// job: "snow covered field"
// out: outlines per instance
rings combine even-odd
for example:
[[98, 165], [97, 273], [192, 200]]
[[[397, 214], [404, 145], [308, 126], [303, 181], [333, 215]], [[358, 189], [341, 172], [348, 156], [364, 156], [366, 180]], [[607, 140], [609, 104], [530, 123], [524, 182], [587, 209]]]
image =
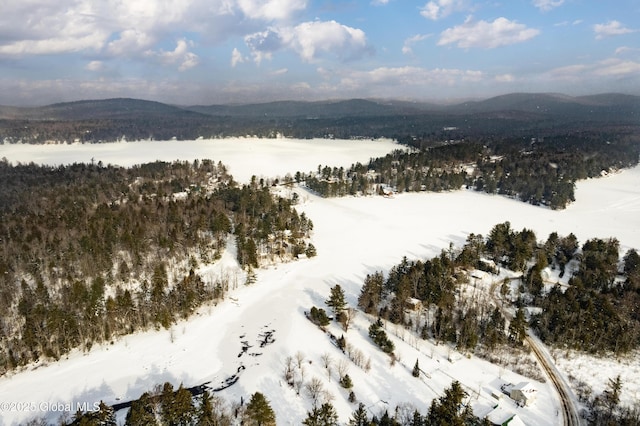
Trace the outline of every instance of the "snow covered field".
[[[312, 404], [302, 391], [300, 396], [283, 381], [284, 358], [302, 353], [305, 382], [317, 377], [333, 396], [333, 403], [343, 423], [357, 406], [347, 401], [347, 392], [337, 384], [336, 365], [344, 356], [319, 329], [306, 320], [303, 313], [314, 305], [322, 308], [332, 286], [340, 283], [353, 307], [366, 274], [396, 265], [404, 255], [411, 259], [435, 256], [451, 242], [460, 246], [470, 232], [487, 234], [494, 225], [509, 219], [514, 229], [531, 228], [542, 241], [554, 230], [563, 235], [573, 232], [581, 242], [594, 237], [617, 237], [623, 250], [640, 247], [640, 166], [602, 179], [579, 182], [576, 194], [577, 201], [562, 211], [553, 211], [501, 197], [468, 191], [402, 194], [393, 198], [373, 197], [322, 199], [300, 189], [301, 203], [298, 208], [314, 221], [313, 241], [319, 256], [257, 271], [257, 282], [248, 288], [240, 284], [221, 305], [201, 309], [191, 320], [173, 325], [172, 330], [160, 330], [128, 336], [113, 344], [95, 348], [89, 353], [74, 353], [57, 363], [38, 365], [0, 380], [0, 402], [27, 403], [36, 410], [1, 412], [0, 424], [10, 425], [44, 413], [53, 421], [60, 416], [58, 403], [75, 405], [103, 400], [108, 404], [131, 399], [165, 381], [191, 386], [210, 381], [213, 388], [240, 371], [238, 383], [220, 392], [220, 396], [233, 403], [259, 390], [268, 397], [280, 424], [300, 424]], [[227, 164], [237, 181], [248, 181], [251, 175], [272, 176], [317, 169], [317, 165], [347, 166], [356, 161], [365, 162], [399, 147], [391, 141], [218, 140], [187, 142], [147, 142], [94, 145], [64, 145], [56, 146], [0, 145], [0, 156], [12, 161], [57, 164], [92, 160], [125, 165], [157, 160], [208, 158]], [[469, 358], [398, 331], [404, 342], [388, 327], [401, 361], [390, 367], [389, 357], [375, 348], [367, 337], [368, 319], [360, 312], [344, 338], [371, 358], [371, 371], [366, 372], [350, 362], [349, 370], [357, 399], [376, 415], [387, 409], [391, 415], [400, 403], [410, 403], [425, 414], [431, 401], [456, 378], [463, 384], [478, 415], [497, 403], [493, 396], [504, 382], [518, 383], [527, 379], [473, 357]], [[504, 396], [498, 404], [529, 425], [557, 424], [558, 403], [550, 384], [535, 383], [539, 397], [531, 407], [519, 408]], [[214, 268], [240, 278], [231, 247]], [[560, 369], [573, 375], [590, 373], [584, 362], [575, 368], [570, 362], [559, 362]], [[413, 378], [410, 373], [416, 358], [429, 377]], [[324, 367], [321, 356], [327, 352], [334, 361], [330, 372]], [[266, 331], [273, 332], [274, 343], [259, 347]], [[611, 368], [612, 375], [603, 374], [600, 386], [615, 375], [611, 366], [603, 365], [601, 371]], [[639, 361], [636, 357], [627, 371], [638, 371]], [[623, 385], [639, 378], [622, 375]], [[202, 266], [202, 276], [218, 272]], [[243, 341], [252, 346], [243, 351]]]

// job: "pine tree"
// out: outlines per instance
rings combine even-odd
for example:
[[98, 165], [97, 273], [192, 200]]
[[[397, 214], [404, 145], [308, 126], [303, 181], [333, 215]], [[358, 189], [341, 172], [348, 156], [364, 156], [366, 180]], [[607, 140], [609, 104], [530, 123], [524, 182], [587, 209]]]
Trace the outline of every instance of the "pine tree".
[[398, 422], [392, 417], [387, 413], [389, 412], [385, 410], [385, 412], [377, 424], [377, 425], [382, 426], [400, 426], [400, 423]]
[[353, 412], [348, 424], [351, 426], [369, 426], [369, 419], [367, 414], [366, 407], [363, 403], [359, 403], [358, 408]]
[[252, 396], [246, 408], [246, 424], [250, 426], [276, 426], [276, 421], [275, 414], [268, 401], [263, 394], [259, 392], [255, 392]]
[[413, 416], [411, 420], [410, 426], [426, 426], [425, 420], [418, 410], [414, 410]]
[[116, 420], [114, 411], [112, 407], [107, 405], [102, 401], [100, 401], [98, 410], [93, 414], [97, 424], [101, 426], [116, 426]]
[[619, 375], [614, 379], [609, 379], [607, 384], [607, 388], [604, 390], [602, 398], [603, 398], [603, 402], [609, 418], [613, 417], [614, 413], [618, 406], [620, 401], [620, 392], [622, 387], [622, 383]]
[[200, 404], [197, 411], [197, 416], [196, 421], [198, 425], [203, 426], [216, 426], [216, 420], [213, 413], [213, 408], [211, 398], [211, 396], [207, 390], [205, 390], [202, 395]]
[[314, 245], [310, 243], [309, 243], [306, 250], [305, 251], [306, 256], [310, 258], [313, 257], [314, 257], [317, 255], [317, 251]]
[[127, 425], [153, 425], [157, 423], [154, 411], [154, 404], [149, 394], [145, 393], [137, 400], [132, 402], [125, 421]]
[[348, 374], [345, 374], [340, 380], [340, 384], [343, 388], [347, 389], [351, 389], [353, 386], [352, 380]]
[[310, 310], [309, 315], [312, 322], [320, 327], [325, 327], [330, 324], [330, 320], [326, 313], [324, 309], [313, 306]]
[[522, 344], [526, 336], [526, 331], [527, 323], [523, 309], [519, 307], [514, 318], [509, 325], [509, 339], [513, 342], [517, 344]]
[[381, 272], [377, 272], [372, 275], [368, 274], [365, 278], [358, 300], [358, 306], [366, 313], [370, 314], [377, 310], [379, 304], [382, 298], [384, 278]]
[[412, 373], [412, 376], [417, 378], [418, 377], [420, 376], [420, 369], [418, 359], [416, 359], [415, 365], [414, 365]]
[[192, 395], [190, 391], [186, 389], [181, 385], [177, 391], [173, 392], [171, 385], [167, 386], [168, 382], [165, 386], [161, 399], [162, 411], [162, 416], [165, 422], [170, 425], [187, 425], [191, 424], [193, 415], [195, 410], [192, 399]]
[[321, 407], [314, 407], [312, 411], [308, 413], [307, 418], [303, 422], [304, 425], [309, 426], [338, 426], [338, 417], [334, 407], [331, 403], [328, 402], [321, 405]]
[[98, 410], [82, 414], [80, 410], [76, 413], [75, 418], [72, 424], [79, 426], [116, 426], [115, 414], [113, 408], [107, 405], [102, 401], [100, 401]]
[[436, 400], [433, 400], [427, 418], [430, 424], [437, 425], [442, 425], [461, 426], [465, 424], [464, 420], [465, 416], [462, 410], [462, 402], [466, 394], [458, 381], [453, 381], [450, 388], [445, 390], [445, 395]]
[[326, 305], [332, 309], [334, 316], [337, 319], [340, 313], [345, 309], [346, 305], [345, 298], [345, 294], [343, 290], [340, 285], [335, 285], [331, 290], [329, 298], [325, 301]]

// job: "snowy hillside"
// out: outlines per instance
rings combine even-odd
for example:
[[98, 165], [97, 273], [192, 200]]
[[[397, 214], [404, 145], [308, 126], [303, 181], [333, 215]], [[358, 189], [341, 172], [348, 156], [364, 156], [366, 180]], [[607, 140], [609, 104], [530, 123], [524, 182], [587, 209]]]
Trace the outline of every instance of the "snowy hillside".
[[[640, 166], [602, 179], [580, 182], [576, 194], [577, 201], [562, 211], [554, 211], [499, 197], [464, 190], [450, 193], [416, 193], [385, 197], [321, 199], [298, 187], [301, 203], [296, 207], [314, 221], [313, 241], [319, 256], [257, 270], [257, 282], [247, 287], [233, 255], [233, 243], [215, 266], [201, 265], [201, 275], [225, 274], [239, 284], [221, 304], [202, 308], [192, 319], [175, 324], [172, 328], [127, 336], [112, 344], [94, 348], [88, 353], [74, 352], [66, 359], [47, 365], [34, 365], [26, 370], [0, 379], [0, 401], [35, 404], [36, 410], [1, 412], [0, 424], [10, 425], [40, 414], [55, 422], [65, 404], [92, 404], [102, 399], [109, 404], [133, 399], [163, 381], [192, 386], [208, 382], [214, 389], [230, 378], [239, 377], [236, 383], [218, 393], [233, 404], [259, 390], [267, 396], [280, 424], [300, 424], [312, 406], [309, 397], [286, 384], [283, 377], [286, 357], [302, 358], [297, 373], [305, 382], [318, 378], [330, 396], [342, 422], [346, 422], [357, 405], [347, 402], [348, 393], [338, 383], [337, 367], [347, 357], [303, 314], [313, 306], [324, 307], [331, 287], [338, 284], [345, 290], [349, 306], [354, 306], [366, 273], [392, 268], [404, 255], [411, 259], [432, 257], [451, 244], [461, 246], [469, 233], [487, 233], [495, 224], [509, 220], [514, 229], [531, 228], [541, 240], [554, 231], [564, 235], [573, 232], [581, 242], [593, 237], [618, 237], [623, 250], [640, 247]], [[360, 311], [344, 338], [372, 361], [368, 372], [347, 360], [356, 398], [367, 406], [370, 413], [392, 412], [406, 402], [424, 413], [432, 400], [456, 379], [462, 384], [477, 415], [484, 415], [496, 404], [501, 385], [531, 380], [484, 361], [457, 353], [446, 346], [435, 346], [389, 324], [387, 331], [394, 342], [400, 360], [392, 366], [389, 357], [372, 344], [366, 332], [371, 321]], [[0, 155], [11, 161], [35, 161], [49, 164], [92, 160], [125, 165], [160, 159], [170, 160], [208, 157], [226, 163], [237, 180], [248, 181], [251, 175], [270, 176], [315, 169], [318, 164], [347, 165], [387, 153], [399, 146], [389, 141], [237, 141], [232, 144], [223, 140], [210, 142], [177, 142], [38, 147], [38, 155], [28, 146], [0, 146]], [[519, 408], [503, 394], [498, 405], [529, 425], [556, 424], [559, 406], [550, 384], [533, 382], [539, 396], [532, 406]], [[412, 377], [411, 370], [417, 358], [424, 373], [420, 378]], [[344, 332], [332, 323], [332, 332], [338, 336]], [[325, 367], [323, 358], [331, 357], [330, 368]], [[221, 151], [209, 150], [211, 146], [223, 147]]]

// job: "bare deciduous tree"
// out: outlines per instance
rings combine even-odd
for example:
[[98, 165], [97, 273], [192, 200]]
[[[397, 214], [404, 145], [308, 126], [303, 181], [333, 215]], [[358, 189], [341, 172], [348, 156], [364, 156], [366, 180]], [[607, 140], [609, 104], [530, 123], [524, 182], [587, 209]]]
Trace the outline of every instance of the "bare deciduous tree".
[[284, 364], [285, 362], [284, 369], [284, 376], [285, 380], [289, 386], [293, 387], [294, 381], [294, 362], [293, 357], [289, 356], [285, 359]]
[[325, 391], [321, 380], [314, 376], [309, 382], [305, 384], [305, 389], [308, 395], [311, 400], [314, 407], [318, 407], [318, 403], [324, 395]]
[[302, 364], [305, 358], [305, 355], [300, 351], [298, 351], [295, 355], [295, 356], [297, 363], [298, 368], [300, 369], [302, 368]]
[[337, 367], [337, 371], [340, 378], [344, 377], [348, 372], [349, 366], [348, 362], [343, 358], [338, 362]]

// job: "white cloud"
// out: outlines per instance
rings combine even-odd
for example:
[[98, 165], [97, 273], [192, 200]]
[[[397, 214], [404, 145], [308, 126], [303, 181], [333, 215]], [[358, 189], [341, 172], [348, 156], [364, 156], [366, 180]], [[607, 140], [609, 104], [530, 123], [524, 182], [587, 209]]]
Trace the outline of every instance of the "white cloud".
[[252, 19], [262, 19], [270, 21], [277, 20], [286, 20], [290, 18], [296, 13], [305, 9], [307, 5], [306, 0], [238, 0], [237, 2], [240, 9], [245, 15]]
[[424, 17], [433, 20], [437, 20], [445, 17], [455, 12], [457, 12], [469, 10], [469, 6], [467, 0], [432, 0], [425, 4], [420, 10], [420, 14]]
[[246, 62], [245, 61], [245, 59], [241, 53], [237, 48], [234, 48], [232, 52], [231, 59], [231, 67], [235, 68], [237, 64]]
[[333, 21], [314, 21], [302, 23], [294, 27], [272, 28], [262, 32], [252, 34], [245, 37], [245, 42], [251, 50], [255, 61], [259, 63], [264, 59], [269, 59], [274, 52], [283, 49], [288, 49], [297, 53], [304, 61], [312, 62], [325, 53], [343, 60], [359, 57], [369, 51], [365, 33], [361, 30], [346, 26]]
[[626, 46], [621, 46], [616, 49], [615, 52], [616, 55], [620, 55], [624, 54], [628, 52], [639, 52], [640, 50], [640, 48], [633, 48]]
[[389, 0], [372, 0], [371, 4], [374, 5], [378, 6], [381, 5], [385, 5], [389, 3]]
[[271, 72], [271, 75], [277, 76], [278, 75], [283, 75], [288, 73], [288, 69], [286, 68], [280, 68], [282, 69], [275, 70]]
[[527, 26], [501, 17], [491, 22], [483, 21], [475, 21], [471, 18], [467, 19], [464, 24], [444, 30], [441, 35], [438, 45], [442, 46], [450, 44], [455, 44], [460, 48], [484, 48], [488, 49], [523, 42], [537, 36], [540, 32], [539, 30], [525, 27]]
[[145, 52], [145, 56], [158, 59], [162, 63], [166, 65], [172, 65], [178, 63], [178, 71], [185, 71], [198, 65], [199, 59], [197, 55], [189, 51], [189, 47], [193, 47], [193, 43], [184, 39], [177, 40], [176, 48], [172, 51], [166, 51], [162, 50], [158, 51], [150, 51]]
[[483, 72], [475, 70], [445, 69], [438, 68], [434, 69], [429, 69], [418, 67], [404, 66], [406, 67], [381, 67], [368, 71], [356, 71], [350, 72], [342, 77], [340, 81], [340, 86], [349, 90], [364, 90], [372, 86], [377, 86], [389, 90], [395, 90], [394, 88], [401, 87], [405, 90], [410, 90], [417, 87], [423, 90], [430, 86], [455, 86], [461, 83], [473, 83], [481, 81], [485, 76]]
[[612, 58], [600, 62], [593, 68], [593, 73], [598, 76], [615, 76], [636, 75], [640, 75], [640, 63], [632, 61], [624, 61], [616, 58]]
[[293, 31], [292, 38], [290, 43], [298, 54], [305, 60], [310, 62], [314, 60], [319, 52], [331, 53], [343, 59], [348, 59], [360, 56], [368, 49], [365, 33], [361, 30], [340, 24], [335, 21], [328, 21], [324, 22], [316, 21], [303, 23], [295, 27]]
[[147, 50], [157, 41], [146, 33], [133, 29], [126, 29], [119, 33], [118, 38], [108, 43], [107, 48], [108, 53], [114, 56], [120, 56], [129, 57], [138, 54]]
[[147, 50], [157, 50], [181, 33], [198, 33], [203, 42], [215, 44], [232, 37], [254, 32], [260, 25], [286, 22], [307, 7], [307, 0], [118, 0], [22, 0], [3, 2], [0, 15], [0, 55], [24, 56], [89, 51], [93, 54], [102, 54], [105, 58], [124, 57], [129, 59], [144, 58]]
[[564, 3], [565, 0], [533, 0], [532, 2], [534, 6], [542, 11], [548, 11], [560, 6]]
[[567, 21], [566, 21], [559, 22], [553, 25], [556, 27], [562, 27], [571, 25], [574, 26], [580, 25], [583, 21], [584, 20], [575, 20], [571, 22]]
[[495, 81], [501, 83], [511, 83], [516, 81], [516, 77], [514, 75], [510, 74], [503, 74], [499, 75], [495, 75]]
[[96, 72], [102, 71], [104, 68], [104, 63], [101, 61], [96, 60], [94, 61], [90, 61], [85, 67], [86, 70]]
[[255, 62], [259, 64], [265, 59], [271, 59], [273, 52], [280, 50], [284, 47], [285, 43], [278, 29], [271, 28], [264, 31], [248, 35], [244, 39], [246, 44], [250, 49]]
[[596, 34], [596, 39], [601, 39], [605, 37], [626, 34], [636, 32], [637, 30], [630, 29], [626, 27], [618, 21], [614, 20], [608, 22], [604, 24], [598, 24], [594, 25], [593, 29]]
[[0, 17], [0, 55], [57, 54], [88, 50], [95, 51], [100, 49], [111, 32], [101, 26], [99, 20], [94, 13], [95, 9], [89, 4], [78, 4], [68, 10], [60, 11], [60, 5], [36, 0], [26, 0], [18, 2], [3, 2]]
[[429, 34], [418, 34], [411, 37], [407, 38], [404, 42], [402, 49], [402, 53], [405, 54], [412, 54], [413, 52], [412, 48], [414, 44], [415, 44], [428, 38], [432, 35]]
[[550, 70], [547, 74], [550, 78], [558, 80], [576, 82], [587, 79], [606, 77], [614, 78], [627, 77], [635, 77], [640, 76], [640, 63], [634, 61], [624, 60], [617, 58], [611, 58], [593, 63], [579, 64], [570, 65], [557, 68]]

